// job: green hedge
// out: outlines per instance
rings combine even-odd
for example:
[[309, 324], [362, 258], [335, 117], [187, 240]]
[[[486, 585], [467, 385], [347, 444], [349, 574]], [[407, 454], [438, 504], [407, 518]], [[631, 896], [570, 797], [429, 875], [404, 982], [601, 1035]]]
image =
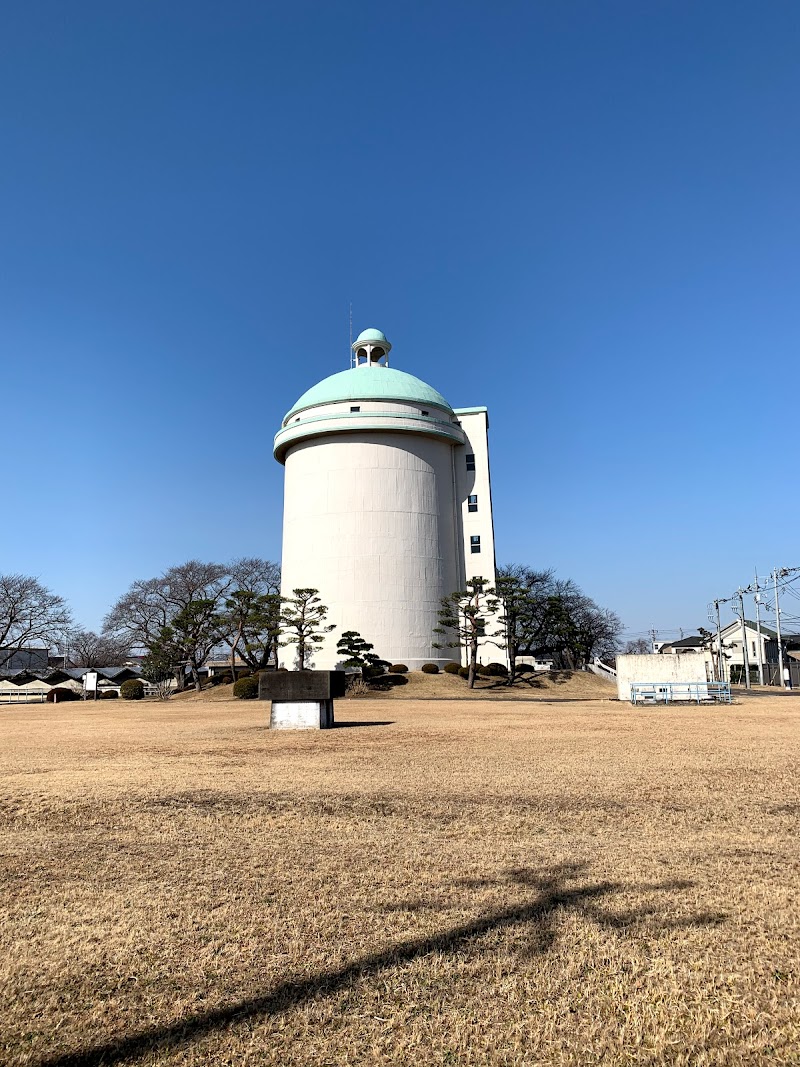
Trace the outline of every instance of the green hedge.
[[238, 680], [233, 687], [233, 696], [240, 699], [255, 699], [258, 697], [259, 685], [259, 681], [257, 677], [247, 676]]
[[138, 679], [128, 679], [120, 686], [120, 694], [123, 699], [128, 700], [139, 700], [143, 698], [144, 694], [144, 683]]
[[48, 691], [46, 698], [46, 702], [59, 702], [79, 700], [79, 696], [73, 689], [66, 687], [57, 687]]

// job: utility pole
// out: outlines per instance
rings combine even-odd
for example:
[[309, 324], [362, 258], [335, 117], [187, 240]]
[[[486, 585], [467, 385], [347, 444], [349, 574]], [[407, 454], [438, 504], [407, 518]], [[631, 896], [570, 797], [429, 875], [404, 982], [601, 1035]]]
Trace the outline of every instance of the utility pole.
[[[720, 608], [720, 604], [728, 602], [731, 598], [717, 598], [712, 602], [715, 610], [715, 614], [717, 635], [717, 680], [723, 682], [727, 681], [724, 660], [721, 633]], [[709, 620], [714, 622], [714, 618], [711, 614], [709, 604]]]
[[782, 643], [780, 617], [779, 592], [778, 579], [793, 573], [800, 571], [800, 567], [793, 567], [775, 568], [772, 573], [774, 585], [775, 599], [776, 623], [780, 680], [780, 684], [783, 688], [787, 688], [784, 676], [785, 665], [784, 661]]
[[749, 669], [749, 660], [747, 646], [747, 639], [745, 621], [744, 603], [743, 598], [744, 590], [738, 588], [736, 595], [739, 601], [739, 611], [741, 627], [743, 658], [743, 669], [745, 677], [745, 685], [747, 689], [751, 688]]
[[783, 575], [784, 572], [775, 568], [772, 575], [774, 584], [776, 619], [776, 625], [779, 671], [779, 685], [785, 689], [783, 652], [782, 645], [780, 616], [779, 593], [778, 577]]
[[761, 598], [757, 570], [756, 568], [754, 586], [754, 598], [756, 617], [757, 639], [758, 663], [759, 685], [763, 687], [764, 683], [763, 648], [760, 614], [760, 608]]

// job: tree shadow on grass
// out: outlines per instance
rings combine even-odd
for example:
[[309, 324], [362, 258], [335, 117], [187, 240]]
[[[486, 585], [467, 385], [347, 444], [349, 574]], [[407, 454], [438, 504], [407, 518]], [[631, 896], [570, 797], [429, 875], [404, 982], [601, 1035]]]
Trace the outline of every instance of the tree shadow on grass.
[[333, 726], [334, 729], [339, 728], [371, 727], [394, 725], [394, 720], [376, 720], [368, 721], [345, 720], [341, 721], [334, 721]]
[[409, 680], [405, 675], [397, 674], [387, 674], [374, 679], [370, 679], [368, 683], [369, 689], [376, 692], [388, 692], [395, 688], [408, 685]]
[[[609, 912], [597, 903], [626, 888], [622, 883], [603, 881], [575, 883], [586, 874], [587, 863], [563, 863], [543, 871], [521, 869], [509, 871], [498, 879], [461, 879], [454, 884], [467, 888], [510, 882], [520, 887], [527, 898], [514, 905], [494, 911], [435, 934], [389, 945], [385, 949], [306, 978], [283, 982], [269, 992], [219, 1008], [192, 1014], [176, 1023], [150, 1027], [133, 1034], [89, 1048], [39, 1060], [36, 1067], [99, 1067], [123, 1060], [133, 1061], [150, 1053], [165, 1052], [180, 1043], [186, 1043], [218, 1030], [260, 1017], [276, 1015], [313, 1000], [335, 994], [361, 980], [376, 977], [388, 969], [414, 961], [433, 953], [454, 955], [475, 950], [474, 940], [492, 932], [530, 927], [525, 955], [542, 955], [551, 948], [557, 937], [557, 910], [568, 909], [583, 915], [598, 925], [619, 931], [657, 915], [657, 908], [648, 906], [624, 912]], [[658, 930], [716, 924], [725, 920], [725, 914], [707, 912], [676, 920], [662, 919], [657, 922]], [[690, 887], [692, 883], [669, 881], [635, 888], [665, 893]], [[408, 907], [420, 906], [423, 902], [411, 902]]]

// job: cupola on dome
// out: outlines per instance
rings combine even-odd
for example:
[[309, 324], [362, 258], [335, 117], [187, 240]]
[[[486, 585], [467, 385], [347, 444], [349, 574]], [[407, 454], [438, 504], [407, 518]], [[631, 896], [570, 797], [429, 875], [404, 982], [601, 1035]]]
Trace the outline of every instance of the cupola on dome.
[[356, 340], [352, 345], [353, 360], [356, 367], [388, 367], [388, 354], [392, 346], [382, 331], [374, 328], [370, 328], [361, 332]]
[[356, 340], [356, 343], [367, 342], [383, 342], [384, 344], [388, 343], [385, 334], [380, 330], [372, 328], [368, 328], [361, 332]]

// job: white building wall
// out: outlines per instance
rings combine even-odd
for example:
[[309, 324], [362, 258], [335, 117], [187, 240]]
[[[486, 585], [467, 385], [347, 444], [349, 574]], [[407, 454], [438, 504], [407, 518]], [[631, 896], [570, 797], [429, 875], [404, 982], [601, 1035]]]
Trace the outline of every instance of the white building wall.
[[[725, 627], [721, 631], [723, 649], [725, 656], [725, 666], [728, 677], [732, 665], [744, 666], [744, 657], [742, 649], [742, 640], [741, 625], [738, 621]], [[758, 664], [758, 658], [759, 640], [756, 628], [746, 624], [745, 628], [749, 666], [755, 668]], [[766, 645], [771, 636], [762, 630], [761, 641], [761, 651], [762, 663], [766, 664]], [[714, 631], [712, 646], [716, 659], [717, 649], [717, 637]]]
[[[454, 410], [466, 439], [464, 445], [454, 447], [454, 460], [456, 473], [461, 581], [459, 588], [464, 588], [467, 579], [483, 576], [488, 586], [493, 586], [496, 580], [496, 566], [489, 457], [488, 428], [488, 414], [485, 408], [479, 407]], [[487, 639], [479, 643], [478, 661], [485, 664], [498, 661], [508, 663], [506, 653], [498, 645]], [[480, 537], [480, 552], [472, 552], [472, 536]], [[469, 496], [476, 496], [477, 511], [470, 511]], [[467, 469], [467, 458], [474, 455], [474, 472]], [[490, 619], [486, 629], [490, 633], [498, 628]]]
[[617, 655], [616, 660], [618, 699], [622, 701], [629, 701], [631, 697], [630, 686], [632, 682], [656, 683], [671, 682], [704, 682], [710, 680], [711, 674], [707, 669], [705, 657], [695, 654], [662, 655], [664, 654]]
[[[293, 588], [314, 587], [329, 610], [328, 620], [337, 628], [326, 637], [323, 650], [314, 657], [314, 667], [332, 670], [337, 664], [336, 643], [343, 630], [355, 630], [375, 645], [375, 651], [390, 662], [403, 662], [413, 669], [428, 661], [443, 664], [458, 657], [458, 650], [432, 648], [441, 597], [460, 587], [454, 448], [448, 439], [381, 431], [335, 432], [291, 444], [286, 452], [282, 569], [282, 595], [291, 597]], [[295, 667], [293, 647], [282, 648], [281, 661], [284, 666]]]
[[[496, 580], [496, 569], [488, 442], [488, 415], [485, 408], [456, 409], [456, 414], [466, 438], [465, 444], [454, 448], [456, 473], [457, 495], [459, 503], [461, 544], [463, 557], [463, 574], [465, 579], [481, 576], [492, 586]], [[471, 536], [480, 536], [480, 553], [471, 552]], [[469, 506], [469, 496], [477, 496], [477, 511], [471, 512]], [[468, 455], [474, 455], [475, 471], [467, 470]]]

